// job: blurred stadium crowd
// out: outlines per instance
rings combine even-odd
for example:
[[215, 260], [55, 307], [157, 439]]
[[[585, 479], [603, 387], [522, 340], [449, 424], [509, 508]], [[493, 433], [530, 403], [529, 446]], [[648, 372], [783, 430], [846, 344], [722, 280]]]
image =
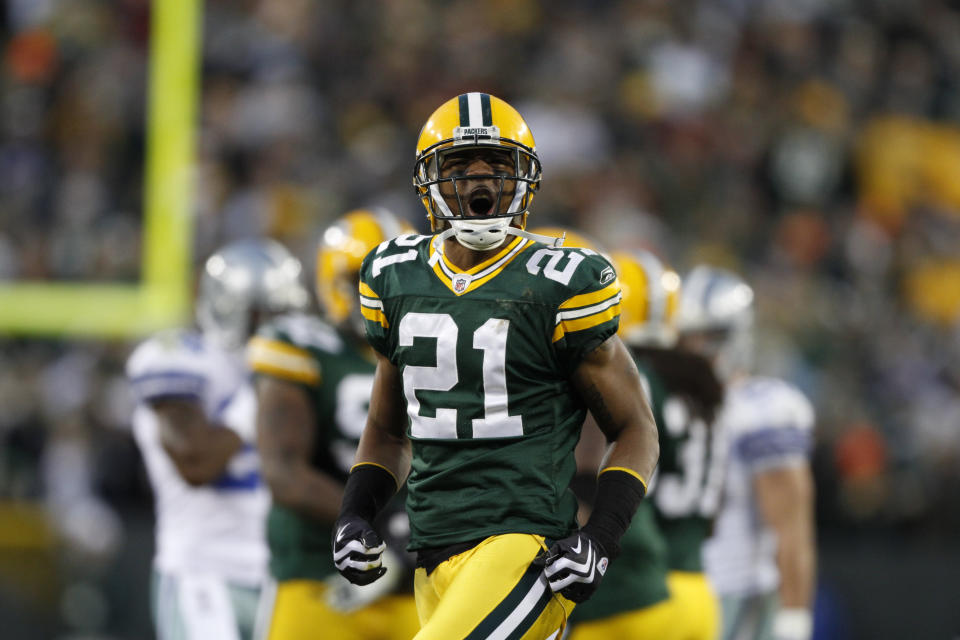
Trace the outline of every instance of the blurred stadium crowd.
[[[704, 260], [743, 273], [757, 291], [760, 334], [758, 369], [798, 383], [817, 407], [818, 526], [821, 534], [878, 527], [924, 539], [955, 537], [960, 528], [960, 200], [960, 3], [950, 0], [780, 0], [428, 1], [207, 0], [204, 15], [202, 91], [196, 174], [196, 259], [230, 240], [262, 234], [275, 236], [311, 266], [318, 231], [349, 207], [383, 205], [426, 229], [410, 181], [417, 130], [433, 106], [462, 91], [483, 90], [506, 98], [525, 114], [537, 139], [546, 177], [530, 223], [578, 227], [611, 248], [651, 248], [681, 271]], [[0, 16], [4, 44], [0, 85], [0, 279], [134, 281], [139, 277], [149, 0], [7, 0]], [[0, 497], [47, 503], [59, 514], [61, 531], [90, 553], [117, 542], [121, 526], [115, 514], [148, 498], [127, 433], [131, 404], [121, 369], [131, 344], [31, 340], [0, 336]]]

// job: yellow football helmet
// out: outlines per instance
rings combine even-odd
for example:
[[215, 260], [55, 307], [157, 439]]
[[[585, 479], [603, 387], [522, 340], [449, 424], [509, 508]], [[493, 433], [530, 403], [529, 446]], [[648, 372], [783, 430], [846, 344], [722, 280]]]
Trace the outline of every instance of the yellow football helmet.
[[[451, 225], [459, 242], [465, 246], [480, 250], [496, 247], [505, 239], [508, 227], [513, 223], [524, 230], [529, 209], [541, 181], [541, 165], [536, 152], [534, 139], [526, 123], [517, 111], [503, 100], [485, 93], [474, 92], [461, 95], [446, 102], [431, 115], [422, 129], [417, 144], [413, 183], [426, 210], [431, 230], [436, 233]], [[505, 151], [502, 168], [494, 168], [490, 175], [470, 175], [469, 180], [486, 180], [499, 185], [499, 191], [494, 194], [483, 188], [469, 194], [464, 186], [466, 175], [454, 171], [448, 176], [441, 175], [444, 158], [464, 150]], [[473, 215], [466, 215], [471, 208]], [[501, 202], [509, 197], [509, 203]]]
[[632, 346], [647, 346], [672, 347], [677, 341], [677, 328], [676, 324], [680, 293], [681, 279], [677, 273], [668, 267], [655, 255], [648, 251], [639, 250], [630, 252], [614, 252], [611, 259], [617, 272], [622, 292], [619, 334], [624, 342]]
[[339, 326], [363, 332], [357, 301], [358, 273], [362, 262], [367, 253], [382, 242], [403, 234], [416, 233], [411, 225], [382, 208], [352, 210], [339, 218], [323, 232], [318, 248], [316, 264], [316, 293], [322, 309], [329, 320]]

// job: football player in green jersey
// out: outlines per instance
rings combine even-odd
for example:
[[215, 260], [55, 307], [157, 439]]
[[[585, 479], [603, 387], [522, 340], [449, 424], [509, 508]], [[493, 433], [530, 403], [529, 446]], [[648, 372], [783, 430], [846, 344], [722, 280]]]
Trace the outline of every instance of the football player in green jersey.
[[[530, 130], [519, 114], [504, 101], [484, 93], [466, 93], [445, 103], [430, 116], [419, 137], [414, 182], [435, 234], [401, 236], [369, 253], [361, 269], [360, 295], [368, 340], [377, 352], [377, 370], [368, 418], [343, 498], [333, 548], [336, 567], [353, 583], [368, 584], [383, 576], [381, 539], [372, 521], [380, 509], [405, 482], [411, 529], [410, 549], [417, 552], [415, 592], [422, 627], [417, 640], [465, 638], [558, 638], [575, 603], [588, 599], [619, 552], [619, 542], [641, 500], [658, 455], [656, 429], [635, 364], [617, 334], [620, 290], [613, 267], [593, 250], [555, 247], [553, 241], [524, 231], [530, 204], [540, 183], [540, 165]], [[598, 475], [598, 498], [589, 521], [578, 529], [576, 499], [568, 487], [575, 472], [574, 449], [588, 409], [611, 444]]]
[[384, 514], [384, 528], [403, 540], [395, 550], [384, 555], [392, 560], [390, 577], [375, 588], [362, 590], [346, 581], [336, 572], [329, 554], [331, 530], [366, 415], [374, 374], [374, 357], [362, 337], [363, 326], [355, 296], [361, 259], [373, 246], [412, 229], [384, 210], [355, 210], [344, 215], [324, 232], [317, 255], [317, 293], [327, 321], [305, 314], [283, 316], [262, 327], [248, 347], [248, 360], [257, 377], [258, 415], [257, 419], [258, 441], [264, 476], [274, 498], [267, 522], [271, 574], [276, 584], [273, 603], [260, 625], [270, 640], [295, 640], [319, 637], [346, 640], [410, 640], [420, 626], [411, 591], [397, 593], [405, 572], [402, 562], [408, 526], [401, 506]]
[[[572, 630], [569, 636], [570, 640], [606, 640], [610, 638], [667, 638], [675, 625], [673, 609], [668, 602], [666, 543], [659, 531], [652, 504], [645, 500], [640, 504], [629, 528], [620, 541], [621, 556], [608, 570], [601, 585], [593, 596], [575, 609], [571, 619]], [[579, 522], [585, 522], [596, 499], [595, 473], [606, 449], [604, 436], [592, 418], [588, 415], [576, 452], [578, 472], [571, 487], [580, 501]], [[661, 321], [651, 317], [650, 292], [630, 285], [631, 281], [622, 281], [623, 293], [619, 334], [623, 337], [628, 330], [633, 334], [638, 326]], [[539, 234], [565, 237], [564, 246], [587, 248], [605, 254], [597, 244], [579, 232], [559, 227], [540, 227], [532, 231]]]
[[701, 549], [709, 533], [718, 505], [723, 479], [723, 440], [713, 427], [714, 417], [723, 399], [723, 388], [708, 359], [676, 347], [677, 335], [675, 319], [679, 303], [680, 277], [649, 251], [613, 253], [612, 259], [617, 268], [623, 290], [621, 333], [631, 350], [646, 381], [660, 434], [661, 455], [657, 472], [651, 483], [649, 502], [655, 513], [655, 520], [666, 543], [667, 577], [673, 618], [669, 631], [653, 636], [670, 640], [714, 640], [719, 630], [719, 607], [705, 575], [701, 559]]

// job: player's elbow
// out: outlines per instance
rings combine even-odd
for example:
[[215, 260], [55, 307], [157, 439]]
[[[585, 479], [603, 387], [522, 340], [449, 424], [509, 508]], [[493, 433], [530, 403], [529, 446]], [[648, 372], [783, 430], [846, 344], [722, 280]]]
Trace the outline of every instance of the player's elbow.
[[655, 463], [659, 460], [660, 454], [660, 449], [659, 440], [656, 433], [654, 433], [652, 438], [648, 438], [648, 444], [647, 449], [649, 456], [653, 459]]
[[182, 479], [190, 486], [194, 488], [199, 488], [208, 484], [212, 481], [212, 477], [208, 479], [205, 475], [197, 473], [187, 473], [181, 472]]
[[271, 462], [263, 461], [261, 472], [264, 481], [270, 491], [272, 500], [275, 504], [294, 509], [299, 503], [299, 492], [297, 488], [297, 484], [292, 477], [293, 471], [290, 466]]
[[196, 488], [207, 485], [216, 480], [221, 476], [224, 470], [222, 467], [208, 464], [201, 458], [198, 457], [193, 459], [181, 459], [176, 465], [179, 474], [184, 481], [190, 486]]
[[642, 448], [647, 458], [652, 458], [655, 462], [659, 460], [660, 452], [659, 434], [657, 429], [656, 424], [651, 415], [649, 420], [643, 420], [636, 427], [639, 433], [638, 439], [642, 444]]

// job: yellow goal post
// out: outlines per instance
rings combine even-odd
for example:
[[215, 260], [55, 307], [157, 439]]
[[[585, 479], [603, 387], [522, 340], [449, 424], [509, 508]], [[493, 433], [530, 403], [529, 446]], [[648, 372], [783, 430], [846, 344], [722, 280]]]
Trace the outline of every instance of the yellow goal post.
[[193, 167], [199, 74], [199, 61], [202, 0], [153, 0], [151, 10], [144, 200], [141, 279], [138, 284], [37, 282], [33, 281], [0, 282], [0, 337], [13, 335], [112, 338], [134, 337], [184, 322], [191, 308]]

